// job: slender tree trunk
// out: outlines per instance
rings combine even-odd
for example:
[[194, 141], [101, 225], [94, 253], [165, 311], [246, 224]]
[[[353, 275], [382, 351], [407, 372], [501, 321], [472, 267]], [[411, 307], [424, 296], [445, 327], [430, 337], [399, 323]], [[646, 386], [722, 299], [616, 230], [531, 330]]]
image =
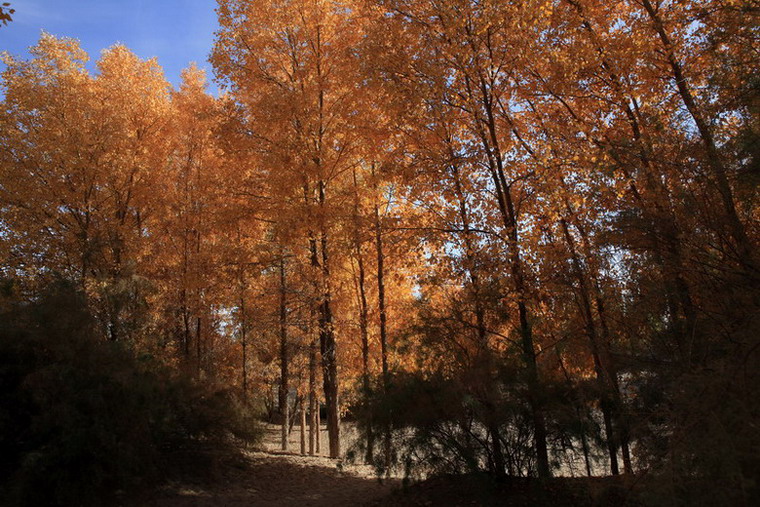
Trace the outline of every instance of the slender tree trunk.
[[[538, 473], [540, 478], [549, 478], [551, 474], [549, 465], [543, 395], [539, 378], [537, 361], [534, 347], [532, 327], [530, 323], [527, 305], [527, 295], [519, 247], [519, 237], [517, 229], [517, 219], [511, 195], [511, 191], [501, 168], [501, 157], [498, 152], [491, 157], [495, 162], [496, 170], [493, 174], [497, 195], [501, 202], [501, 210], [509, 240], [510, 254], [510, 270], [517, 297], [519, 324], [523, 357], [526, 368], [528, 388], [528, 398], [531, 408], [534, 431], [534, 444], [536, 452]], [[495, 126], [492, 135], [495, 139]]]
[[202, 367], [202, 320], [199, 315], [196, 319], [196, 334], [195, 338], [196, 344], [196, 375], [199, 379]]
[[[90, 259], [92, 255], [90, 241], [90, 230], [91, 216], [90, 212], [85, 212], [83, 222], [81, 235], [82, 237], [81, 256], [80, 261], [80, 287], [83, 293], [87, 293], [87, 278], [90, 267]], [[89, 197], [85, 197], [85, 209], [89, 208]], [[85, 196], [89, 196], [90, 192], [86, 192]]]
[[301, 455], [306, 455], [306, 398], [303, 396], [301, 396], [300, 407], [300, 451]]
[[[484, 380], [483, 392], [487, 427], [491, 441], [494, 471], [498, 475], [504, 475], [506, 468], [501, 442], [498, 417], [496, 409], [496, 387], [492, 374], [492, 352], [489, 345], [485, 319], [485, 311], [483, 307], [481, 286], [475, 250], [472, 239], [469, 214], [460, 175], [459, 168], [455, 163], [451, 167], [455, 193], [459, 204], [459, 213], [463, 229], [463, 237], [465, 245], [465, 255], [468, 263], [467, 270], [469, 274], [472, 288], [475, 310], [478, 339], [478, 359], [476, 367], [482, 368], [482, 372]], [[453, 149], [450, 149], [450, 156], [452, 160], [456, 159]], [[451, 141], [447, 140], [450, 148]]]
[[288, 450], [289, 419], [290, 419], [288, 398], [289, 396], [289, 373], [288, 369], [289, 365], [289, 349], [287, 341], [287, 302], [285, 265], [284, 254], [281, 250], [280, 263], [280, 294], [279, 317], [280, 347], [280, 365], [281, 369], [279, 399], [280, 414], [282, 419], [281, 424], [281, 447], [284, 452]]
[[[363, 242], [361, 238], [358, 187], [356, 168], [353, 172], [354, 194], [354, 245], [358, 271], [359, 311], [359, 323], [362, 347], [362, 385], [365, 397], [370, 397], [371, 391], [369, 364], [368, 308], [366, 293], [366, 276], [362, 248]], [[367, 417], [365, 462], [369, 463], [373, 462], [374, 446], [374, 435], [371, 417]]]
[[[324, 221], [320, 225], [320, 244], [322, 255], [320, 267], [321, 271], [322, 293], [319, 308], [319, 339], [322, 356], [322, 381], [327, 411], [327, 432], [330, 449], [330, 458], [336, 458], [340, 456], [340, 404], [338, 398], [338, 363], [337, 344], [335, 340], [335, 330], [333, 326], [332, 305], [332, 296], [330, 286], [330, 265], [329, 260], [327, 227]], [[319, 207], [324, 209], [325, 203], [325, 185], [324, 181], [319, 181], [318, 186]]]
[[[360, 328], [362, 343], [362, 380], [364, 396], [370, 397], [371, 391], [369, 363], [369, 347], [368, 324], [368, 306], [366, 297], [365, 282], [365, 269], [360, 246], [357, 244], [357, 258], [359, 273], [360, 311]], [[374, 434], [372, 421], [370, 416], [367, 421], [366, 436], [366, 448], [365, 459], [367, 463], [372, 463], [374, 452]]]
[[[315, 296], [319, 302], [316, 309], [319, 335], [312, 342], [312, 347], [310, 357], [310, 375], [311, 391], [313, 394], [314, 409], [312, 414], [314, 433], [314, 451], [318, 456], [321, 452], [320, 403], [317, 391], [316, 379], [317, 375], [317, 349], [322, 355], [324, 348], [324, 332], [323, 295], [320, 289], [319, 284], [315, 282]], [[309, 241], [311, 265], [315, 271], [320, 268], [316, 239], [312, 235]], [[324, 358], [322, 357], [320, 362], [324, 368]], [[309, 190], [305, 188], [305, 196]]]
[[617, 441], [612, 422], [612, 402], [610, 394], [612, 387], [606, 371], [606, 365], [603, 365], [600, 356], [600, 349], [597, 331], [592, 311], [588, 285], [576, 248], [575, 243], [565, 219], [559, 219], [571, 258], [574, 273], [579, 285], [579, 297], [595, 368], [596, 380], [600, 390], [600, 407], [602, 411], [611, 470], [612, 475], [619, 475], [619, 469], [617, 451]]
[[512, 280], [517, 298], [517, 303], [523, 360], [525, 364], [528, 389], [528, 400], [531, 410], [534, 433], [534, 446], [536, 454], [537, 470], [539, 477], [543, 479], [551, 477], [551, 472], [549, 464], [543, 394], [538, 372], [538, 368], [527, 302], [528, 293], [525, 281], [521, 257], [517, 215], [512, 198], [512, 190], [506, 179], [494, 112], [493, 95], [488, 91], [491, 89], [481, 69], [477, 69], [477, 95], [473, 87], [473, 83], [469, 76], [465, 76], [465, 86], [473, 104], [477, 104], [481, 112], [475, 112], [473, 119], [475, 130], [480, 139], [493, 183], [499, 209], [507, 234], [510, 270]]
[[[597, 314], [599, 319], [602, 336], [601, 350], [603, 355], [603, 361], [606, 366], [608, 375], [611, 385], [611, 393], [614, 398], [614, 413], [618, 428], [618, 437], [622, 453], [624, 474], [633, 474], [628, 431], [628, 422], [624, 413], [624, 405], [617, 377], [617, 372], [611, 357], [610, 349], [612, 340], [607, 319], [606, 309], [600, 285], [598, 279], [598, 273], [595, 268], [591, 273]], [[585, 255], [588, 260], [592, 255], [591, 244], [585, 229], [579, 224], [575, 225], [581, 237]]]
[[[585, 417], [582, 413], [580, 408], [583, 404], [581, 399], [575, 407], [576, 416], [581, 426], [580, 430], [580, 434], [585, 466], [588, 478], [592, 476], [592, 471], [591, 467], [589, 446], [585, 426]], [[569, 374], [566, 368], [562, 356], [557, 348], [557, 355], [560, 366], [570, 390], [577, 392]]]
[[247, 328], [244, 297], [243, 297], [241, 289], [241, 295], [239, 304], [240, 308], [241, 343], [242, 353], [242, 384], [243, 400], [246, 405], [248, 403], [247, 362]]
[[[319, 334], [310, 331], [309, 356], [309, 455], [320, 454], [320, 443], [318, 381], [318, 351], [320, 347], [321, 319], [316, 317], [320, 311], [318, 302], [321, 298], [317, 273], [320, 266], [318, 255], [316, 239], [312, 230], [309, 230], [309, 259], [312, 270], [312, 297], [314, 302], [310, 319], [310, 329], [314, 329], [313, 325], [316, 321]], [[304, 203], [309, 208], [313, 198], [311, 194], [308, 182], [303, 183]]]
[[509, 241], [510, 253], [510, 270], [517, 297], [519, 324], [523, 357], [526, 368], [528, 388], [528, 398], [531, 408], [534, 431], [534, 444], [536, 452], [538, 473], [540, 478], [549, 478], [551, 474], [549, 465], [546, 428], [543, 395], [539, 378], [537, 362], [533, 339], [533, 333], [527, 306], [527, 294], [519, 248], [519, 238], [517, 230], [517, 220], [511, 194], [502, 170], [498, 169], [494, 174], [498, 197], [503, 200], [502, 211]]
[[321, 455], [321, 412], [321, 406], [319, 399], [317, 399], [317, 405], [315, 414], [316, 426], [317, 431], [316, 432], [316, 454]]
[[182, 311], [183, 335], [183, 341], [182, 346], [183, 350], [185, 371], [189, 373], [190, 369], [190, 359], [191, 351], [190, 347], [191, 343], [190, 320], [190, 316], [187, 299], [187, 290], [183, 287], [181, 292], [182, 306], [181, 313]]
[[[379, 211], [379, 207], [376, 203], [374, 208], [375, 224], [375, 236], [377, 263], [377, 277], [378, 299], [379, 325], [381, 352], [382, 376], [383, 389], [386, 395], [388, 393], [389, 379], [388, 353], [387, 338], [387, 317], [385, 295], [384, 262], [385, 258], [383, 247], [382, 232], [382, 226]], [[391, 454], [392, 448], [390, 424], [386, 424], [384, 430], [384, 445], [386, 472], [390, 474]]]
[[318, 434], [319, 430], [318, 419], [317, 379], [317, 344], [316, 339], [312, 338], [309, 349], [309, 454], [312, 455], [319, 452], [318, 445]]
[[[323, 388], [327, 413], [327, 422], [330, 458], [340, 457], [340, 440], [339, 383], [337, 365], [337, 346], [333, 324], [328, 247], [328, 233], [323, 212], [320, 217], [320, 231], [322, 286], [322, 299], [319, 308], [320, 314], [319, 323], [323, 373]], [[322, 38], [321, 25], [316, 25], [316, 38], [311, 48], [314, 54], [314, 61], [316, 73], [316, 81], [319, 85], [317, 105], [317, 129], [315, 143], [315, 151], [313, 159], [318, 180], [317, 187], [319, 208], [324, 212], [326, 202], [323, 162], [323, 152], [325, 129], [324, 115], [325, 111], [325, 89], [322, 85]]]
[[[246, 406], [248, 403], [248, 386], [247, 363], [247, 319], [245, 299], [246, 284], [245, 273], [245, 268], [241, 260], [238, 264], [238, 297], [240, 334], [240, 338], [242, 357], [241, 380], [243, 401]], [[237, 245], [240, 246], [241, 242], [241, 231], [238, 223], [237, 234]]]
[[331, 293], [329, 285], [330, 275], [328, 264], [328, 240], [326, 232], [322, 232], [321, 239], [323, 286], [323, 297], [320, 307], [320, 338], [323, 367], [323, 384], [327, 413], [327, 424], [329, 444], [329, 456], [337, 459], [340, 455], [340, 425], [338, 392], [337, 347], [332, 320]]
[[[204, 293], [202, 288], [198, 288], [196, 291], [197, 304], [196, 309], [196, 334], [195, 338], [196, 342], [196, 377], [200, 378], [202, 368], [203, 352], [202, 329], [202, 320], [201, 316], [204, 305]], [[199, 263], [201, 247], [201, 234], [197, 227], [194, 231], [195, 241], [195, 253], [194, 270], [196, 279], [200, 282], [201, 271]]]

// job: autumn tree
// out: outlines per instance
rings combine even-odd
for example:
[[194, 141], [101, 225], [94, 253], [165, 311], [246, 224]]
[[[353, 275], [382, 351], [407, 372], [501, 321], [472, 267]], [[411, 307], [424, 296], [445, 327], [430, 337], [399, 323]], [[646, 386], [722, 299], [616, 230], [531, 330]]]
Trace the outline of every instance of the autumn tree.
[[97, 63], [99, 74], [92, 78], [83, 66], [88, 57], [74, 41], [43, 34], [39, 44], [32, 49], [33, 59], [27, 63], [6, 56], [4, 126], [6, 215], [4, 219], [13, 235], [12, 241], [27, 269], [35, 270], [27, 261], [41, 254], [45, 256], [45, 267], [73, 276], [97, 302], [100, 317], [112, 340], [126, 337], [139, 322], [130, 320], [130, 314], [145, 296], [143, 281], [137, 274], [145, 253], [145, 233], [153, 211], [151, 189], [159, 177], [168, 148], [166, 130], [169, 108], [168, 85], [154, 60], [142, 61], [122, 46], [115, 46], [106, 51]]
[[308, 249], [306, 254], [312, 266], [319, 295], [317, 309], [325, 395], [327, 406], [331, 457], [340, 455], [337, 347], [333, 309], [333, 261], [330, 247], [337, 216], [337, 192], [353, 161], [352, 152], [355, 148], [355, 135], [351, 129], [351, 116], [359, 101], [356, 85], [356, 56], [349, 50], [361, 31], [356, 29], [350, 6], [325, 2], [290, 2], [270, 4], [255, 4], [248, 2], [221, 2], [219, 11], [221, 27], [212, 57], [218, 75], [229, 83], [238, 100], [245, 106], [256, 141], [266, 147], [267, 168], [281, 200], [290, 205], [283, 209], [289, 213], [301, 212], [306, 225], [302, 242]]

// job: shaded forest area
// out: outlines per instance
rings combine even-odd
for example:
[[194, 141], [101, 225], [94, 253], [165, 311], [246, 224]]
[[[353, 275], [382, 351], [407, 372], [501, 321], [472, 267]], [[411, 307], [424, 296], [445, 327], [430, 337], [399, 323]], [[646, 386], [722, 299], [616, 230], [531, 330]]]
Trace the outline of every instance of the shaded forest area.
[[[191, 65], [175, 90], [155, 60], [142, 60], [121, 44], [103, 50], [92, 72], [78, 41], [44, 33], [26, 60], [3, 52], [0, 113], [0, 494], [13, 505], [94, 504], [212, 468], [209, 449], [235, 451], [259, 441], [262, 419], [281, 425], [281, 450], [372, 464], [378, 476], [428, 480], [386, 499], [388, 505], [429, 501], [565, 505], [754, 505], [760, 502], [760, 73], [760, 3], [755, 0], [218, 0], [218, 29], [209, 59], [220, 94], [209, 94], [205, 73]], [[347, 424], [359, 429], [356, 441], [340, 443]], [[12, 22], [8, 4], [2, 4], [0, 22]], [[299, 447], [289, 443], [290, 432], [299, 431]]]

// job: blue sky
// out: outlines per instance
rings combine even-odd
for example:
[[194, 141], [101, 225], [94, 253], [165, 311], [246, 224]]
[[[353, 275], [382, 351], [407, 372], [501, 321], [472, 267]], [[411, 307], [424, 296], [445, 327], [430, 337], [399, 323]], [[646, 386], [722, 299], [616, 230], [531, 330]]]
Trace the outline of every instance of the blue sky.
[[211, 67], [206, 61], [211, 48], [216, 27], [215, 0], [3, 0], [11, 2], [11, 8], [15, 9], [12, 22], [6, 26], [0, 26], [0, 49], [15, 55], [26, 57], [28, 47], [35, 44], [42, 30], [58, 36], [66, 36], [78, 39], [91, 58], [90, 69], [99, 56], [101, 50], [118, 42], [123, 43], [142, 58], [157, 57], [169, 81], [177, 86], [181, 70], [193, 61], [207, 70], [208, 78], [212, 78]]

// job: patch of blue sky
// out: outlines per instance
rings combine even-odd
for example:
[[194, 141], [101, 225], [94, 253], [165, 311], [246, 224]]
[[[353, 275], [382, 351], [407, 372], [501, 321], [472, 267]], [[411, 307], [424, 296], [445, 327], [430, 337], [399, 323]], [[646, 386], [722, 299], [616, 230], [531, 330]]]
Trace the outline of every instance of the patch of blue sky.
[[35, 44], [43, 31], [56, 36], [70, 37], [78, 40], [91, 59], [87, 66], [92, 72], [102, 50], [121, 42], [141, 58], [146, 59], [156, 57], [167, 78], [175, 87], [179, 85], [181, 71], [192, 62], [205, 69], [210, 80], [212, 74], [207, 59], [212, 47], [217, 21], [215, 0], [62, 0], [15, 0], [10, 2], [15, 11], [12, 22], [0, 29], [0, 50], [22, 58], [28, 57], [27, 49]]

